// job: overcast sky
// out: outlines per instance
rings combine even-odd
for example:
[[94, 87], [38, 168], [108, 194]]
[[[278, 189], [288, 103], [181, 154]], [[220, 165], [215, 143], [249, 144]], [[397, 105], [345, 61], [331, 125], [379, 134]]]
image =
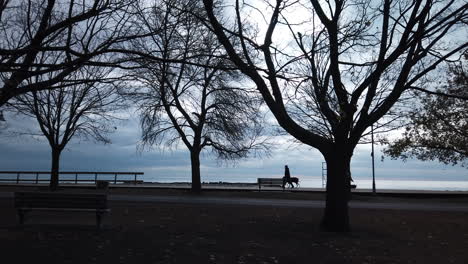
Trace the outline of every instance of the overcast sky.
[[[73, 140], [63, 152], [61, 160], [61, 171], [142, 171], [146, 180], [163, 181], [190, 181], [190, 162], [188, 152], [183, 149], [177, 150], [165, 150], [141, 151], [137, 150], [137, 144], [141, 135], [136, 117], [116, 125], [117, 129], [115, 133], [111, 135], [112, 143], [105, 145], [87, 141]], [[208, 153], [202, 157], [201, 166], [202, 181], [209, 181], [254, 182], [257, 177], [280, 177], [283, 173], [284, 165], [288, 164], [293, 175], [306, 179], [321, 177], [321, 167], [324, 160], [318, 151], [304, 146], [293, 144], [284, 136], [273, 139], [277, 144], [270, 157], [254, 158], [239, 161], [235, 164], [220, 164]], [[8, 133], [3, 132], [0, 136], [0, 170], [50, 170], [50, 148], [47, 142], [40, 136], [20, 135], [12, 136]], [[388, 157], [381, 161], [381, 152], [376, 150], [376, 178], [391, 180], [435, 180], [442, 181], [449, 180], [468, 181], [468, 169], [458, 166], [449, 166], [434, 162], [392, 160]], [[357, 180], [370, 180], [372, 176], [371, 166], [370, 145], [358, 145], [352, 160], [352, 176]], [[24, 131], [36, 125], [34, 120], [19, 119], [6, 115], [7, 120], [10, 130]]]
[[[61, 165], [61, 171], [141, 171], [145, 173], [145, 179], [159, 181], [190, 181], [190, 163], [189, 154], [185, 149], [142, 151], [137, 150], [140, 134], [137, 115], [130, 119], [117, 125], [117, 129], [111, 137], [112, 144], [104, 145], [76, 139], [69, 143], [66, 149], [62, 152]], [[208, 153], [202, 157], [201, 166], [202, 181], [254, 181], [258, 177], [279, 177], [283, 175], [284, 165], [288, 164], [291, 170], [292, 175], [304, 178], [321, 177], [323, 157], [318, 151], [302, 145], [292, 145], [286, 136], [279, 136], [274, 140], [276, 147], [270, 157], [254, 158], [239, 161], [234, 164], [220, 164]], [[50, 148], [43, 136], [19, 135], [12, 136], [10, 132], [0, 131], [0, 170], [50, 170]], [[468, 169], [458, 166], [443, 165], [437, 162], [424, 162], [416, 160], [410, 160], [406, 162], [399, 160], [392, 160], [388, 157], [381, 161], [382, 154], [377, 145], [376, 158], [376, 179], [402, 180], [435, 180], [468, 181]], [[355, 150], [351, 166], [352, 174], [354, 179], [371, 179], [372, 174], [371, 167], [370, 145], [360, 145]], [[35, 121], [12, 117], [13, 116], [5, 114], [10, 131], [28, 131], [37, 128]], [[250, 19], [259, 22], [258, 31], [266, 30], [263, 16], [257, 12], [263, 12], [266, 17], [268, 16], [266, 9], [254, 1], [255, 8]], [[279, 27], [274, 36], [276, 43], [283, 45], [282, 50], [289, 44], [285, 35], [289, 33], [289, 29]], [[291, 22], [302, 22], [307, 19], [306, 9], [300, 8], [290, 10]]]

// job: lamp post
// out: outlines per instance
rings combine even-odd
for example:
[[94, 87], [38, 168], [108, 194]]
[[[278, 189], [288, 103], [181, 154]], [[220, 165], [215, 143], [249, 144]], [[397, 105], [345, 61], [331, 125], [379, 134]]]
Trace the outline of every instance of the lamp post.
[[372, 158], [372, 189], [373, 195], [376, 195], [375, 175], [375, 171], [374, 154], [374, 138], [373, 129], [373, 125], [371, 125], [371, 140], [372, 150], [371, 154]]

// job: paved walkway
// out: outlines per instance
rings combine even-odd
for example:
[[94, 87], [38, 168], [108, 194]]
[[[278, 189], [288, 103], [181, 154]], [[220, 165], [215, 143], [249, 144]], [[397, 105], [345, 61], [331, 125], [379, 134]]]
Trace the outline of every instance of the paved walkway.
[[[293, 207], [308, 208], [325, 208], [325, 201], [307, 200], [273, 199], [267, 199], [239, 198], [235, 197], [231, 198], [218, 197], [168, 196], [154, 196], [132, 195], [110, 195], [108, 199], [115, 201], [155, 202], [174, 203], [197, 204], [217, 204], [232, 205], [255, 206]], [[450, 203], [419, 203], [391, 202], [369, 202], [351, 201], [349, 205], [352, 208], [380, 209], [403, 210], [441, 211], [451, 211], [468, 212], [468, 204]]]
[[[131, 195], [109, 194], [109, 201], [142, 202], [172, 203], [183, 204], [206, 204], [229, 205], [254, 206], [290, 207], [307, 208], [325, 208], [325, 202], [316, 200], [297, 200], [285, 199], [245, 198], [233, 197], [229, 198], [221, 197], [207, 197], [185, 196], [170, 196], [148, 195]], [[351, 201], [349, 205], [352, 208], [377, 209], [402, 210], [435, 211], [468, 212], [468, 204], [456, 203], [439, 203], [415, 202], [411, 203], [401, 202], [373, 202]], [[13, 198], [13, 192], [0, 192], [0, 198]]]
[[[187, 183], [143, 183], [141, 184], [111, 184], [110, 188], [147, 189], [190, 189], [191, 185]], [[413, 195], [424, 194], [449, 195], [464, 195], [468, 196], [468, 191], [448, 191], [426, 190], [409, 190], [387, 189], [377, 189], [377, 193], [382, 194], [415, 194]], [[202, 187], [205, 190], [234, 191], [258, 191], [259, 189], [257, 184], [246, 184], [240, 183], [238, 184], [203, 184]], [[287, 188], [287, 191], [294, 192], [325, 192], [325, 188], [300, 187], [298, 188]], [[94, 188], [95, 184], [73, 184], [61, 183], [60, 186], [80, 188]], [[49, 184], [18, 184], [14, 183], [10, 184], [2, 183], [0, 186], [24, 186], [28, 187], [47, 186]], [[270, 187], [262, 186], [260, 191], [282, 191], [281, 187]], [[372, 193], [372, 189], [357, 188], [352, 190], [353, 193]]]

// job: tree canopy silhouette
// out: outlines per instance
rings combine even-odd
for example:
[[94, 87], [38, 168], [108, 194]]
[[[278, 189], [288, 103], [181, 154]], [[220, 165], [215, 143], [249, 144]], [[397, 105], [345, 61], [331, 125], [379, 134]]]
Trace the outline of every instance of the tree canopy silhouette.
[[446, 84], [436, 90], [435, 93], [424, 94], [420, 96], [421, 103], [409, 112], [409, 123], [404, 132], [402, 137], [390, 143], [389, 147], [384, 150], [385, 154], [393, 158], [401, 158], [405, 160], [410, 157], [415, 157], [421, 160], [438, 160], [443, 163], [455, 165], [460, 163], [464, 166], [468, 165], [468, 74], [463, 63], [459, 63], [449, 68], [449, 77]]
[[[109, 69], [85, 66], [67, 76], [73, 80], [80, 79], [87, 79], [84, 83], [69, 85], [65, 88], [46, 89], [17, 96], [10, 105], [13, 110], [35, 119], [42, 134], [47, 140], [51, 148], [51, 178], [49, 187], [52, 191], [56, 190], [59, 184], [60, 155], [72, 138], [80, 137], [86, 139], [93, 139], [99, 142], [110, 143], [110, 139], [106, 135], [116, 129], [111, 123], [117, 119], [117, 111], [123, 106], [121, 98], [117, 93], [116, 86], [112, 83], [102, 82], [109, 73]], [[30, 84], [45, 82], [43, 75], [26, 80]]]
[[141, 86], [129, 96], [137, 102], [141, 114], [142, 142], [145, 147], [183, 144], [190, 152], [192, 184], [192, 191], [201, 191], [200, 156], [203, 150], [211, 150], [219, 159], [226, 160], [245, 158], [251, 153], [260, 154], [266, 151], [265, 141], [261, 138], [263, 113], [259, 111], [262, 101], [255, 90], [244, 85], [239, 72], [227, 69], [235, 68], [225, 55], [224, 51], [214, 35], [203, 26], [203, 21], [199, 19], [204, 13], [202, 3], [195, 0], [164, 0], [140, 11], [141, 26], [149, 32], [158, 32], [150, 37], [138, 39], [132, 42], [134, 49], [143, 55], [134, 61], [132, 66], [135, 79]]
[[[129, 31], [128, 21], [132, 18], [129, 14], [132, 7], [132, 0], [1, 0], [0, 5], [0, 108], [13, 97], [30, 92], [58, 88], [68, 85], [73, 85], [69, 77], [67, 83], [62, 80], [84, 65], [95, 65], [108, 66], [112, 65], [111, 57], [106, 57], [107, 60], [99, 61], [100, 55], [120, 50], [118, 46], [130, 38], [130, 32], [133, 37], [137, 36], [138, 30]], [[38, 78], [43, 80], [40, 82], [29, 82], [28, 79]], [[50, 56], [56, 58], [52, 62], [43, 59]], [[61, 57], [55, 57], [58, 52]]]
[[[321, 226], [325, 231], [349, 231], [348, 199], [350, 190], [349, 166], [355, 147], [367, 133], [370, 126], [391, 122], [401, 102], [421, 85], [427, 83], [428, 74], [449, 59], [456, 59], [468, 46], [467, 40], [456, 35], [465, 33], [468, 5], [465, 1], [395, 0], [359, 0], [293, 1], [285, 0], [249, 2], [237, 0], [216, 2], [212, 0], [203, 0], [209, 21], [209, 25], [233, 62], [255, 85], [280, 126], [299, 141], [321, 151], [327, 163], [327, 187], [326, 207]], [[233, 15], [231, 20], [219, 16], [220, 9]]]

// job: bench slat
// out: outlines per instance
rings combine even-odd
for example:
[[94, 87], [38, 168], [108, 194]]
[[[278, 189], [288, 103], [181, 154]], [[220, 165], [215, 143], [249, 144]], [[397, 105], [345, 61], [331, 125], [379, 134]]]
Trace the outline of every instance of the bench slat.
[[43, 207], [45, 208], [37, 207], [32, 208], [26, 207], [17, 208], [18, 210], [29, 211], [35, 210], [42, 211], [74, 211], [93, 212], [110, 212], [110, 209], [94, 209], [76, 208], [55, 208]]
[[94, 197], [90, 199], [83, 199], [79, 197], [73, 197], [73, 199], [62, 199], [58, 196], [57, 199], [48, 199], [40, 198], [36, 199], [33, 197], [29, 197], [26, 199], [22, 197], [15, 197], [15, 207], [25, 207], [23, 206], [31, 207], [60, 207], [83, 208], [107, 208], [107, 202], [106, 198], [100, 197], [98, 198]]
[[283, 187], [283, 179], [281, 178], [257, 178], [257, 182], [260, 190], [262, 185], [265, 186], [278, 186]]

